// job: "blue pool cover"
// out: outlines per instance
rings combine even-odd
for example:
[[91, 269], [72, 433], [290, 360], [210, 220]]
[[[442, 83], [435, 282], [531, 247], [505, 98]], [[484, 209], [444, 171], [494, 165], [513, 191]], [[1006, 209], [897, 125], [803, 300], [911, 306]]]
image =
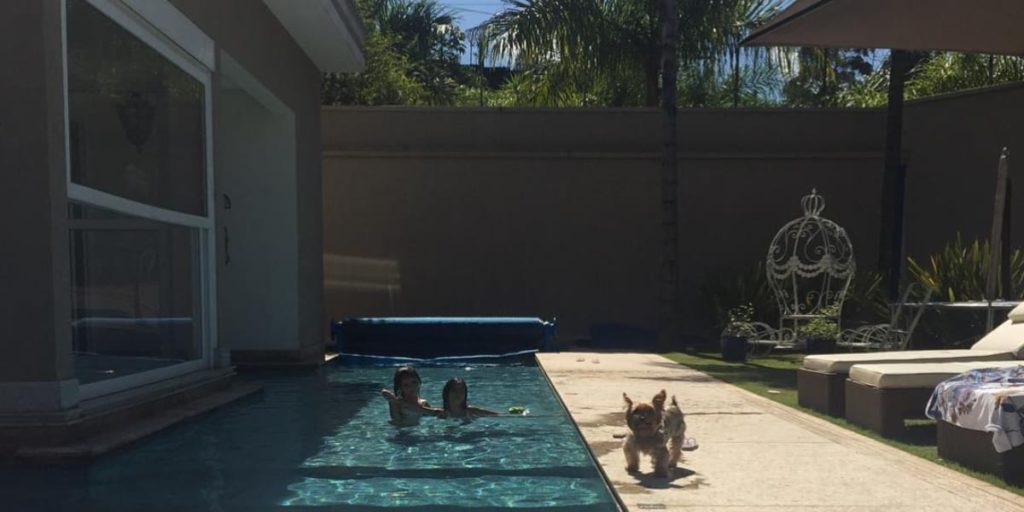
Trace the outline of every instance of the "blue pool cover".
[[374, 318], [352, 318], [333, 323], [331, 327], [331, 334], [338, 352], [348, 354], [424, 358], [510, 353], [527, 350], [549, 350], [553, 342], [556, 324], [539, 318], [523, 317], [378, 317]]

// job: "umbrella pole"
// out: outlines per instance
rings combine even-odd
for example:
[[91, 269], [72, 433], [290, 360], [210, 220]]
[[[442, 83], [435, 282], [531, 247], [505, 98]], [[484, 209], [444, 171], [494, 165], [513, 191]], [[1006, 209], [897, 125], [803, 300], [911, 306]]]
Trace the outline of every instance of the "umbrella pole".
[[[991, 301], [997, 298], [997, 285], [1000, 281], [1003, 253], [1004, 237], [1006, 233], [1004, 226], [1004, 219], [1006, 214], [1009, 183], [1008, 182], [1008, 150], [1004, 147], [1001, 153], [997, 170], [992, 226], [990, 238], [988, 267], [986, 277], [986, 300]], [[992, 308], [989, 306], [986, 325], [989, 332], [993, 327], [994, 320]]]
[[885, 157], [882, 187], [879, 252], [878, 268], [887, 277], [889, 301], [894, 302], [898, 299], [901, 280], [905, 170], [902, 160], [902, 138], [904, 87], [905, 78], [915, 59], [908, 52], [900, 50], [892, 50], [890, 56], [890, 77], [886, 121]]

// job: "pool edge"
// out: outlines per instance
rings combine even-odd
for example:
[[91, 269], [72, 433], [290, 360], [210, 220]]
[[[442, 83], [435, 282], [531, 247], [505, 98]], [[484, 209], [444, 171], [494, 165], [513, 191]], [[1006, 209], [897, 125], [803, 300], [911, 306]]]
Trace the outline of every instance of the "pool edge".
[[554, 383], [551, 379], [538, 355], [540, 353], [534, 353], [534, 359], [536, 364], [560, 406], [569, 419], [571, 424], [586, 452], [591, 462], [598, 471], [605, 487], [614, 500], [615, 504], [620, 512], [627, 512], [628, 509], [611, 480], [598, 460], [586, 438], [583, 434], [571, 412], [563, 400]]

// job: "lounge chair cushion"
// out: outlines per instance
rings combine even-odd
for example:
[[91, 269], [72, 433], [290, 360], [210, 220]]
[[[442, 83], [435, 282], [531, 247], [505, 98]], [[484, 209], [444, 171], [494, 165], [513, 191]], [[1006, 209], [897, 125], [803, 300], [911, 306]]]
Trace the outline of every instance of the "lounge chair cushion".
[[1024, 301], [1018, 305], [1012, 310], [1008, 314], [1008, 318], [1011, 322], [1015, 323], [1019, 323], [1024, 322]]
[[933, 388], [941, 382], [947, 379], [971, 370], [983, 368], [1016, 366], [1024, 364], [1022, 361], [977, 361], [969, 362], [878, 364], [859, 364], [852, 367], [849, 372], [849, 380], [880, 389]]
[[1014, 359], [1021, 359], [1024, 354], [1024, 323], [1017, 322], [1009, 320], [999, 325], [971, 347], [971, 350], [996, 351], [1007, 351], [1012, 353]]
[[804, 368], [811, 370], [829, 373], [848, 373], [851, 366], [858, 364], [908, 363], [963, 362], [986, 360], [1001, 360], [1024, 359], [1024, 322], [1018, 323], [1008, 320], [997, 327], [968, 349], [900, 351], [836, 354], [827, 354], [808, 356], [804, 358]]
[[869, 353], [826, 354], [809, 356], [805, 356], [803, 365], [805, 369], [828, 373], [849, 373], [852, 366], [865, 364], [906, 363], [927, 363], [987, 360], [991, 361], [1008, 360], [1013, 359], [1013, 354], [1009, 351], [962, 349], [945, 350], [892, 351]]

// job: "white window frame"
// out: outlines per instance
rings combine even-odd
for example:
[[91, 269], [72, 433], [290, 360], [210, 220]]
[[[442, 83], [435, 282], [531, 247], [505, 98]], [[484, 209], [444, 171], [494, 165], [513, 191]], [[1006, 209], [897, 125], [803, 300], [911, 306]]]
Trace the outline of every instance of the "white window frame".
[[196, 229], [200, 280], [201, 358], [183, 363], [87, 384], [80, 385], [80, 397], [86, 399], [118, 392], [212, 367], [217, 340], [216, 309], [216, 247], [213, 152], [212, 77], [214, 69], [214, 42], [166, 0], [84, 0], [175, 65], [204, 85], [204, 127], [206, 190], [206, 216], [195, 215], [149, 205], [72, 182], [70, 159], [70, 133], [67, 40], [67, 0], [61, 0], [62, 46], [64, 73], [65, 161], [68, 200], [142, 218]]

